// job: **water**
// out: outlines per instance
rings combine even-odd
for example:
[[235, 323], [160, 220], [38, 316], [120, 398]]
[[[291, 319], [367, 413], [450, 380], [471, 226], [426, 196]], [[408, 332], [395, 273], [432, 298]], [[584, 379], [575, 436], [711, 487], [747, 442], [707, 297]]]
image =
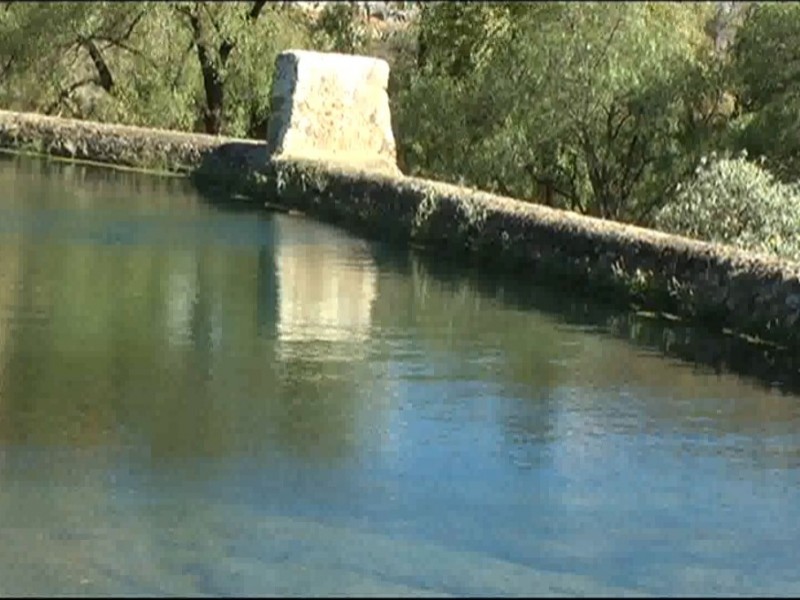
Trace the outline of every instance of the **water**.
[[[4, 157], [0, 162], [0, 590], [5, 595], [530, 595], [792, 595], [800, 593], [800, 402], [784, 387], [673, 356], [677, 338], [702, 334], [640, 320], [621, 327], [628, 317], [498, 276], [481, 276], [449, 264], [356, 239], [331, 227], [297, 217], [214, 208], [185, 182], [56, 162]], [[705, 345], [720, 349], [729, 341], [705, 336]]]

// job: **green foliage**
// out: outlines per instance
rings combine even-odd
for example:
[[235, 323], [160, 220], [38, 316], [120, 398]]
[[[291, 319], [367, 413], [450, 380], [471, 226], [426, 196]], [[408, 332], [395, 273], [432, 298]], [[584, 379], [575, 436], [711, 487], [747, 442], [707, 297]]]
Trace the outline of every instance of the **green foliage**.
[[337, 52], [356, 54], [363, 50], [368, 40], [368, 36], [366, 28], [360, 17], [360, 12], [357, 6], [349, 2], [336, 2], [326, 4], [313, 27], [313, 32], [317, 35], [321, 49]]
[[800, 6], [796, 3], [783, 3], [767, 2], [753, 5], [737, 33], [732, 56], [740, 88], [740, 101], [744, 110], [751, 111], [764, 107], [800, 85], [800, 48], [796, 42], [800, 33]]
[[766, 167], [784, 182], [797, 181], [800, 176], [800, 87], [796, 90], [782, 95], [781, 99], [770, 103], [757, 111], [746, 113], [736, 122], [737, 128], [732, 134], [732, 148], [746, 150], [750, 155], [762, 157]]
[[731, 68], [741, 109], [746, 117], [732, 140], [734, 149], [746, 149], [751, 155], [764, 156], [770, 169], [783, 181], [791, 181], [800, 178], [800, 46], [796, 43], [800, 36], [800, 5], [793, 3], [760, 3], [751, 7], [737, 35], [733, 50]]
[[275, 60], [279, 53], [289, 48], [302, 49], [312, 47], [309, 34], [304, 23], [289, 11], [278, 6], [269, 5], [255, 22], [248, 22], [241, 17], [248, 12], [240, 9], [236, 14], [238, 29], [235, 33], [237, 44], [224, 71], [227, 96], [223, 133], [232, 136], [265, 138], [270, 108], [270, 97]]
[[696, 107], [702, 99], [714, 95], [715, 76], [707, 37], [703, 30], [710, 13], [703, 5], [556, 3], [526, 4], [450, 4], [426, 5], [420, 36], [425, 65], [396, 102], [400, 152], [413, 172], [451, 179], [462, 177], [472, 185], [520, 197], [529, 198], [607, 218], [642, 221], [678, 180], [686, 174], [702, 146], [698, 141], [714, 120], [696, 117]]
[[[250, 14], [257, 2], [208, 3], [190, 2], [109, 3], [87, 2], [83, 3], [14, 3], [0, 10], [0, 102], [6, 108], [58, 114], [89, 119], [184, 130], [204, 129], [203, 120], [210, 107], [201, 54], [220, 89], [220, 134], [263, 137], [269, 112], [269, 99], [275, 56], [288, 47], [310, 47], [308, 24], [290, 9], [271, 4], [263, 5], [256, 19]], [[104, 81], [90, 44], [112, 78]]]
[[418, 38], [419, 42], [418, 67], [422, 69], [428, 69], [435, 73], [444, 73], [455, 78], [468, 76], [476, 69], [482, 68], [487, 64], [496, 48], [500, 47], [508, 40], [511, 30], [513, 17], [521, 11], [514, 4], [502, 3], [469, 3], [454, 2], [424, 4], [419, 17]]
[[[115, 88], [112, 93], [106, 93], [95, 86], [80, 91], [73, 114], [82, 118], [170, 129], [192, 130], [195, 124], [199, 92], [197, 84], [199, 69], [191, 54], [191, 36], [170, 13], [170, 7], [161, 3], [153, 3], [146, 7], [146, 14], [136, 26], [129, 39], [123, 42], [124, 47], [112, 45], [103, 48], [107, 54], [107, 60], [115, 75]], [[171, 44], [152, 44], [152, 39], [171, 39]]]
[[656, 216], [655, 223], [661, 229], [707, 241], [730, 244], [746, 250], [770, 253], [793, 260], [800, 260], [800, 231], [796, 225], [800, 220], [800, 187], [778, 182], [768, 171], [741, 156], [737, 158], [703, 160], [692, 178], [678, 190], [675, 200], [662, 208]]

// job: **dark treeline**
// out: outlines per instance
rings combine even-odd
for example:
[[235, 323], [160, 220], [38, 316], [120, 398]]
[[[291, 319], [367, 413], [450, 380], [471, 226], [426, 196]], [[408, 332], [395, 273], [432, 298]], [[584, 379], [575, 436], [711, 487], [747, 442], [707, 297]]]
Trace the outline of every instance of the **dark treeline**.
[[0, 3], [0, 107], [102, 121], [260, 138], [265, 136], [275, 55], [286, 48], [298, 48], [371, 54], [386, 58], [392, 66], [391, 99], [401, 165], [407, 173], [447, 180], [591, 215], [649, 226], [800, 259], [800, 187], [800, 3], [500, 3], [388, 3], [414, 7], [407, 20], [377, 21], [357, 2], [330, 3], [315, 13], [298, 4], [262, 2], [106, 2]]

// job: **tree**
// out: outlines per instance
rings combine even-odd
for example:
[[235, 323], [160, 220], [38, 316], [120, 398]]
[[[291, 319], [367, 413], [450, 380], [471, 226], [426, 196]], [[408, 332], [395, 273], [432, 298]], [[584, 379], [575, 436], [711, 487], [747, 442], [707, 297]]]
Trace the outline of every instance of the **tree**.
[[[107, 46], [123, 47], [144, 15], [145, 7], [128, 4], [113, 11], [103, 2], [88, 3], [48, 3], [27, 5], [7, 3], [0, 19], [0, 26], [4, 29], [0, 46], [0, 53], [5, 59], [2, 67], [3, 83], [7, 84], [13, 76], [23, 74], [40, 89], [39, 97], [47, 97], [40, 92], [43, 82], [45, 91], [53, 91], [56, 97], [50, 104], [36, 107], [48, 113], [56, 109], [80, 88], [93, 84], [111, 94], [114, 88], [115, 80], [105, 56]], [[80, 58], [89, 59], [88, 69], [83, 70], [79, 77], [65, 77], [65, 67], [71, 70]], [[64, 80], [70, 81], [66, 86]]]
[[242, 35], [242, 29], [257, 20], [266, 5], [265, 0], [258, 0], [248, 5], [247, 10], [239, 3], [223, 5], [204, 2], [175, 3], [174, 8], [176, 12], [185, 18], [191, 30], [192, 40], [201, 71], [205, 96], [204, 122], [206, 133], [219, 134], [222, 129], [224, 114], [225, 88], [225, 72], [229, 58], [239, 42], [238, 37]]
[[[714, 8], [701, 4], [621, 3], [617, 5], [551, 2], [538, 4], [434, 5], [425, 8], [430, 34], [420, 33], [425, 46], [423, 70], [403, 95], [397, 115], [401, 152], [411, 166], [423, 173], [451, 178], [460, 174], [473, 185], [613, 219], [645, 221], [670, 190], [693, 166], [699, 140], [719, 124], [698, 109], [703, 98], [712, 96], [711, 40], [703, 29]], [[441, 113], [442, 102], [450, 106], [445, 116]], [[432, 89], [447, 90], [435, 96]]]
[[738, 32], [733, 47], [731, 67], [741, 114], [733, 144], [735, 149], [746, 149], [750, 155], [765, 157], [767, 166], [784, 181], [800, 179], [800, 49], [797, 44], [800, 34], [800, 5], [792, 3], [759, 3], [750, 7]]
[[285, 8], [260, 1], [223, 3], [183, 2], [114, 3], [102, 2], [66, 3], [10, 3], [0, 10], [0, 101], [10, 108], [108, 121], [189, 130], [198, 129], [215, 134], [265, 136], [269, 107], [269, 96], [275, 56], [286, 47], [304, 47], [310, 44], [309, 27], [294, 7]]
[[320, 13], [313, 26], [313, 30], [321, 37], [319, 44], [327, 50], [351, 54], [358, 53], [363, 50], [367, 40], [367, 32], [362, 19], [362, 10], [353, 2], [337, 2], [333, 3], [327, 3]]
[[461, 78], [484, 66], [495, 48], [501, 45], [511, 31], [512, 17], [520, 12], [520, 7], [506, 3], [472, 3], [455, 2], [449, 3], [423, 4], [420, 10], [417, 32], [418, 43], [417, 60], [417, 68], [421, 70], [428, 69], [436, 73], [445, 74], [455, 78]]
[[739, 85], [739, 100], [743, 111], [752, 112], [764, 107], [791, 91], [800, 88], [800, 50], [796, 43], [800, 30], [800, 5], [792, 3], [759, 3], [750, 7], [737, 34], [733, 49], [733, 61]]

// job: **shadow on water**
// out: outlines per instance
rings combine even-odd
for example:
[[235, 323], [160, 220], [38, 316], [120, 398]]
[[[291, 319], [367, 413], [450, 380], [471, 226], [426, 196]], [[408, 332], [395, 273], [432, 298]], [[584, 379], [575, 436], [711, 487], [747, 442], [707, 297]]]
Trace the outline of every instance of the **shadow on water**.
[[235, 142], [220, 145], [204, 155], [198, 168], [190, 174], [189, 179], [201, 199], [207, 204], [231, 211], [252, 210], [256, 202], [248, 189], [247, 181], [242, 181], [239, 173], [254, 173], [267, 162], [266, 144]]
[[727, 372], [743, 377], [769, 389], [776, 389], [788, 394], [800, 393], [800, 355], [788, 349], [764, 344], [734, 335], [715, 332], [664, 317], [621, 310], [587, 298], [584, 293], [556, 290], [551, 286], [539, 285], [518, 271], [488, 270], [455, 259], [438, 257], [429, 252], [412, 250], [405, 253], [383, 245], [375, 245], [376, 261], [384, 268], [394, 269], [401, 273], [410, 273], [412, 259], [421, 262], [430, 276], [442, 282], [454, 283], [467, 281], [480, 294], [521, 310], [539, 311], [562, 321], [565, 326], [576, 327], [627, 342], [638, 348], [681, 361], [709, 373], [720, 375]]

